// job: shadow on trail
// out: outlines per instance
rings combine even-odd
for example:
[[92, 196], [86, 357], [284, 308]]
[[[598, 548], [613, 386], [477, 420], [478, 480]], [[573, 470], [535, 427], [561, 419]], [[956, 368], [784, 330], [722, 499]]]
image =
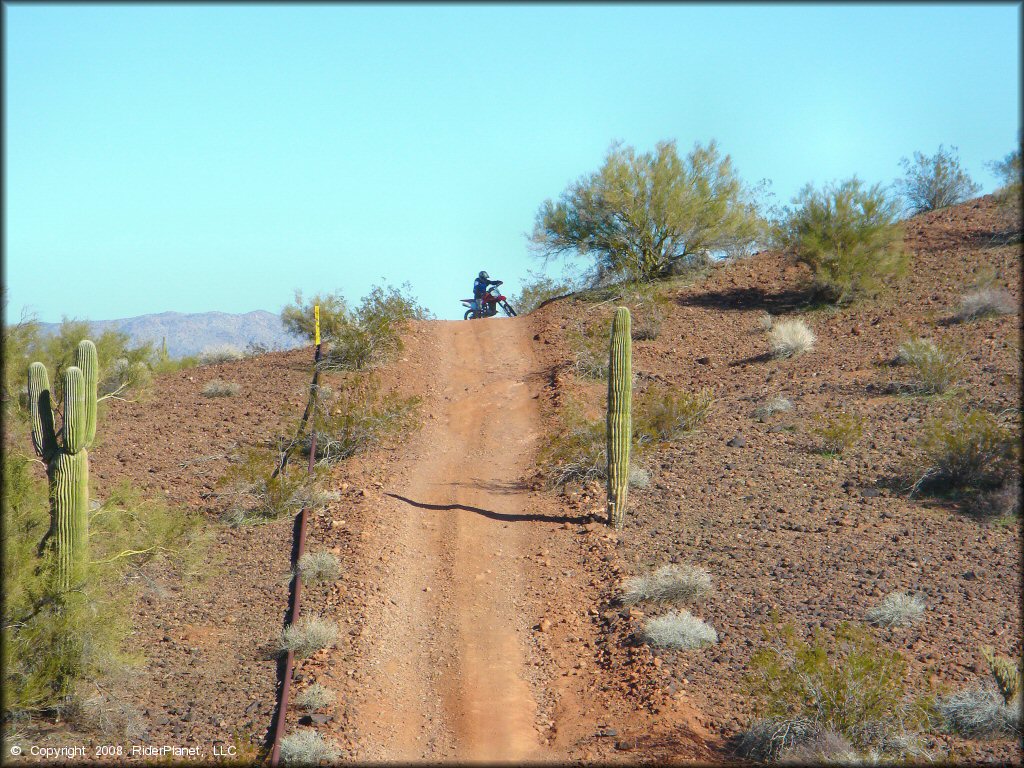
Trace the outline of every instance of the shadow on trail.
[[572, 516], [565, 515], [549, 516], [535, 513], [523, 514], [514, 514], [500, 513], [477, 507], [460, 504], [432, 504], [415, 501], [397, 494], [387, 493], [386, 495], [420, 509], [439, 511], [463, 510], [475, 513], [493, 520], [504, 522], [531, 522], [570, 523], [585, 524], [591, 521], [590, 515]]

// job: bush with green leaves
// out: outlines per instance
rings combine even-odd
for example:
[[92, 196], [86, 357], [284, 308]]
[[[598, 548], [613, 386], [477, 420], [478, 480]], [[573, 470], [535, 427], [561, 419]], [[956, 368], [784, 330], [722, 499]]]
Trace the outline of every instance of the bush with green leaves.
[[312, 343], [315, 336], [315, 307], [319, 305], [319, 315], [321, 339], [334, 339], [350, 321], [348, 306], [341, 292], [327, 293], [317, 293], [307, 301], [303, 300], [302, 290], [295, 290], [294, 304], [288, 304], [282, 309], [281, 316], [283, 327], [290, 333], [306, 339]]
[[925, 423], [920, 444], [921, 458], [917, 478], [911, 489], [912, 495], [922, 492], [941, 492], [951, 490], [985, 490], [998, 487], [1014, 475], [1020, 456], [1019, 424], [1014, 425], [1012, 411], [995, 414], [981, 408], [967, 409], [957, 405], [946, 409]]
[[899, 652], [888, 648], [861, 625], [842, 623], [831, 637], [823, 630], [818, 630], [810, 643], [802, 639], [791, 624], [776, 624], [766, 629], [763, 646], [752, 656], [748, 681], [756, 701], [758, 718], [776, 723], [804, 723], [808, 732], [814, 729], [826, 729], [844, 737], [857, 749], [875, 749], [884, 755], [894, 736], [926, 728], [929, 721], [930, 703], [927, 699], [910, 697], [906, 691], [908, 663]]
[[698, 143], [684, 159], [678, 155], [674, 141], [658, 142], [653, 152], [639, 153], [631, 146], [612, 145], [601, 168], [567, 187], [559, 201], [545, 200], [537, 214], [531, 242], [544, 260], [566, 256], [592, 260], [598, 272], [623, 279], [648, 280], [672, 274], [679, 269], [691, 267], [714, 253], [747, 253], [763, 232], [754, 193], [736, 175], [729, 156], [722, 156], [714, 140], [703, 146]]
[[1022, 198], [1022, 172], [1021, 149], [1019, 145], [1001, 160], [990, 164], [990, 169], [1002, 180], [1002, 185], [996, 194], [997, 198], [1002, 205], [1009, 207], [1019, 212]]
[[675, 440], [698, 429], [706, 420], [714, 403], [713, 390], [709, 388], [704, 388], [696, 392], [674, 389], [663, 385], [652, 385], [638, 397], [634, 410], [634, 436], [639, 443], [668, 441]]
[[817, 423], [813, 430], [816, 435], [821, 438], [823, 451], [828, 454], [839, 455], [859, 441], [863, 435], [865, 421], [863, 417], [849, 412], [842, 411], [834, 414], [818, 414]]
[[914, 153], [913, 162], [907, 158], [900, 160], [905, 176], [896, 182], [896, 188], [905, 201], [907, 208], [914, 214], [932, 211], [962, 202], [978, 194], [981, 189], [980, 185], [974, 183], [967, 172], [961, 167], [955, 146], [946, 151], [941, 144], [935, 155], [928, 157], [919, 151]]
[[903, 234], [899, 219], [899, 205], [889, 198], [878, 184], [865, 189], [861, 181], [854, 177], [843, 182], [830, 184], [819, 190], [808, 184], [793, 201], [793, 208], [785, 207], [773, 225], [773, 239], [778, 247], [794, 254], [798, 261], [808, 265], [812, 272], [812, 290], [821, 298], [840, 304], [851, 302], [861, 296], [877, 293], [887, 281], [902, 274], [908, 259], [902, 245]]
[[712, 590], [711, 578], [707, 570], [699, 566], [670, 564], [660, 567], [652, 573], [627, 579], [623, 586], [621, 600], [624, 605], [635, 605], [643, 602], [666, 603], [693, 603], [708, 596]]
[[[121, 484], [91, 510], [89, 547], [90, 577], [80, 588], [67, 594], [58, 590], [51, 556], [38, 548], [50, 524], [47, 484], [35, 460], [15, 451], [6, 452], [3, 463], [3, 682], [2, 689], [4, 719], [55, 710], [74, 712], [91, 710], [84, 691], [118, 686], [138, 658], [124, 649], [131, 633], [130, 612], [132, 575], [148, 561], [159, 560], [161, 568], [174, 568], [188, 578], [199, 577], [205, 542], [199, 518], [170, 509], [162, 500], [145, 498], [139, 490]], [[106, 707], [112, 711], [120, 705], [114, 700]]]

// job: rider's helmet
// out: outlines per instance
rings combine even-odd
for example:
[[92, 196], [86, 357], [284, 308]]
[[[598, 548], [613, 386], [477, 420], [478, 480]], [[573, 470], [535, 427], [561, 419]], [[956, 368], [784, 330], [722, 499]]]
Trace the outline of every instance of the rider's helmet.
[[478, 276], [480, 279], [484, 279], [489, 280], [489, 274], [485, 271], [481, 271]]

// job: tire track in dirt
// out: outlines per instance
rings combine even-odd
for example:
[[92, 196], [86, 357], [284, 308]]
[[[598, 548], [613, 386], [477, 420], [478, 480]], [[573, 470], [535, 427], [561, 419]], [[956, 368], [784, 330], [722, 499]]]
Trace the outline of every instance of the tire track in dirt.
[[379, 513], [397, 556], [385, 568], [382, 597], [367, 615], [362, 702], [354, 706], [354, 731], [358, 734], [360, 759], [395, 760], [523, 761], [544, 758], [536, 704], [527, 675], [529, 621], [522, 610], [528, 575], [523, 569], [524, 558], [541, 534], [528, 522], [557, 518], [557, 512], [533, 512], [536, 499], [519, 482], [532, 466], [539, 421], [535, 389], [540, 385], [524, 319], [432, 324], [438, 344], [432, 374], [437, 377], [436, 395], [423, 403], [426, 421], [403, 473], [387, 486]]

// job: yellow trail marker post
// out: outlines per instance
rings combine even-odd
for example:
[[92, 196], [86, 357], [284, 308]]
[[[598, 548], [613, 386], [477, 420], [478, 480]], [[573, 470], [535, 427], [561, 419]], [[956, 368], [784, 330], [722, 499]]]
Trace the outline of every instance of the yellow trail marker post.
[[321, 342], [320, 339], [320, 320], [319, 305], [315, 305], [314, 308], [315, 332], [315, 345], [319, 346]]

